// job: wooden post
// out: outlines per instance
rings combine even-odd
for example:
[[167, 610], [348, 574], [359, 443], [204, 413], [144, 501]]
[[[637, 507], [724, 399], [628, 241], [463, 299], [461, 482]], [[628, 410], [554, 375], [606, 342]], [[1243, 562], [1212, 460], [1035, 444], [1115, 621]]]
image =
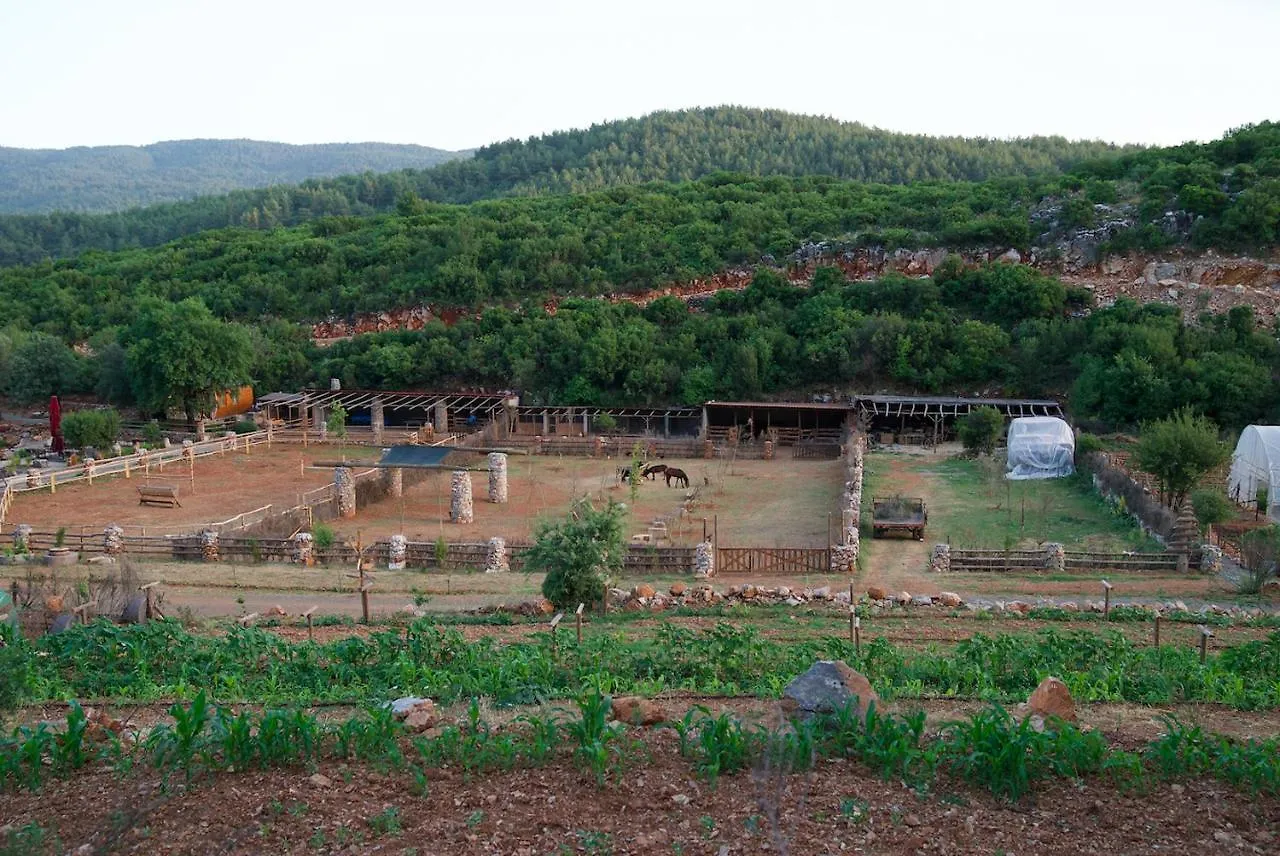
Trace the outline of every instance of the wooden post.
[[853, 620], [854, 630], [854, 635], [855, 655], [860, 657], [860, 618], [855, 616]]
[[194, 451], [189, 460], [189, 475], [191, 491], [194, 496], [195, 490], [194, 463]]
[[1157, 613], [1154, 620], [1154, 646], [1158, 649], [1160, 646], [1160, 634], [1161, 616]]
[[1112, 586], [1108, 581], [1102, 579], [1102, 583], [1104, 590], [1104, 621], [1109, 620], [1110, 603]]
[[1202, 665], [1206, 663], [1207, 645], [1208, 639], [1214, 634], [1206, 627], [1202, 625], [1199, 628], [1201, 635], [1200, 642], [1199, 660]]
[[551, 641], [553, 653], [553, 660], [557, 658], [557, 643], [556, 632], [558, 625], [563, 618], [563, 613], [558, 613], [552, 618], [550, 623], [551, 633]]
[[127, 458], [124, 462], [124, 475], [127, 480], [131, 478], [130, 466], [130, 462]]
[[154, 606], [153, 592], [152, 588], [159, 584], [159, 581], [154, 581], [138, 587], [145, 593], [146, 600], [145, 605], [145, 616], [148, 621], [152, 619], [155, 611]]
[[582, 615], [585, 604], [580, 602], [575, 613], [576, 619], [576, 629], [577, 643], [580, 647], [582, 643]]
[[367, 625], [370, 621], [369, 594], [372, 584], [361, 585], [360, 592], [363, 623]]
[[51, 495], [56, 494], [56, 472], [51, 471], [50, 474], [50, 483], [49, 481]]
[[302, 613], [302, 615], [306, 620], [308, 632], [308, 638], [309, 642], [314, 642], [313, 623], [313, 615], [317, 608], [318, 607], [313, 605], [312, 607]]

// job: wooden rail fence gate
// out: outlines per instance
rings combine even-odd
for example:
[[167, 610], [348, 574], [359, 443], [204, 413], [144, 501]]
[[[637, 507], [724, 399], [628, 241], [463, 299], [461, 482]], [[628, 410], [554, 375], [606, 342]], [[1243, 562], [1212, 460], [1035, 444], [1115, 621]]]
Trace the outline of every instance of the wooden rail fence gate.
[[827, 573], [830, 567], [830, 556], [828, 548], [773, 548], [751, 547], [720, 547], [717, 551], [717, 574], [754, 573]]

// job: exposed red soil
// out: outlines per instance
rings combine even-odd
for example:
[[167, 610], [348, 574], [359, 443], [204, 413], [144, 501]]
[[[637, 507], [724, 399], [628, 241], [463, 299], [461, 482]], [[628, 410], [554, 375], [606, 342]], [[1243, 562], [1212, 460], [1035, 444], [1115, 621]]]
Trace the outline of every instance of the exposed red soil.
[[[408, 777], [355, 764], [324, 763], [318, 770], [331, 784], [311, 785], [309, 769], [218, 774], [186, 790], [177, 780], [167, 795], [149, 771], [121, 779], [104, 770], [87, 771], [36, 794], [7, 794], [6, 821], [14, 826], [37, 821], [59, 839], [60, 851], [154, 854], [365, 853], [482, 854], [614, 853], [619, 854], [740, 854], [778, 851], [783, 840], [795, 856], [836, 853], [1079, 854], [1274, 852], [1280, 828], [1280, 802], [1272, 798], [1249, 799], [1215, 781], [1200, 781], [1174, 786], [1159, 784], [1148, 794], [1123, 793], [1101, 780], [1045, 782], [1020, 804], [1006, 805], [985, 793], [944, 779], [923, 799], [897, 783], [881, 781], [855, 761], [821, 762], [815, 773], [779, 779], [743, 773], [722, 778], [715, 789], [693, 776], [688, 762], [676, 754], [674, 733], [649, 730], [631, 765], [604, 788], [565, 760], [540, 769], [474, 774], [451, 769], [429, 771], [429, 793], [414, 797]], [[370, 821], [394, 807], [399, 829], [379, 831]]]

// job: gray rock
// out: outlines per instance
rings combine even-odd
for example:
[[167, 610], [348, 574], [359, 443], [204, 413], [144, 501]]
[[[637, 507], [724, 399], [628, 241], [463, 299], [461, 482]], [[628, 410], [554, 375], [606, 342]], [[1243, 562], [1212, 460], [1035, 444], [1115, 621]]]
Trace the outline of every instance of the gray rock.
[[846, 706], [856, 697], [861, 710], [865, 713], [868, 704], [874, 701], [878, 702], [878, 697], [866, 678], [841, 661], [817, 661], [809, 670], [796, 678], [786, 687], [784, 694], [799, 710], [809, 713], [834, 710]]
[[134, 596], [125, 607], [121, 615], [120, 623], [129, 624], [145, 623], [146, 618], [146, 600], [145, 595], [140, 594]]
[[73, 625], [75, 616], [71, 613], [62, 613], [56, 616], [50, 627], [49, 633], [52, 634], [63, 632]]
[[402, 717], [406, 716], [416, 708], [430, 701], [421, 697], [409, 696], [399, 698], [385, 703], [383, 707], [389, 707], [397, 717]]
[[920, 595], [916, 595], [911, 600], [911, 604], [914, 606], [930, 606], [933, 604], [933, 600], [930, 596]]

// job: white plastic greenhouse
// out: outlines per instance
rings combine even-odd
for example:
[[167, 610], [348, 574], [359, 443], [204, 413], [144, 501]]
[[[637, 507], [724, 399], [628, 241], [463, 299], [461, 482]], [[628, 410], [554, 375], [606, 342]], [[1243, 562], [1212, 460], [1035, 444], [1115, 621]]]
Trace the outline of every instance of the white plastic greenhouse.
[[1074, 471], [1074, 435], [1071, 428], [1064, 420], [1054, 417], [1023, 417], [1012, 420], [1008, 428], [1006, 478], [1016, 480], [1056, 478], [1071, 475]]
[[1269, 500], [1267, 513], [1275, 518], [1280, 511], [1280, 498], [1276, 495], [1280, 488], [1280, 426], [1250, 425], [1242, 432], [1233, 455], [1227, 486], [1228, 496], [1243, 505], [1254, 501], [1260, 488], [1267, 488]]

